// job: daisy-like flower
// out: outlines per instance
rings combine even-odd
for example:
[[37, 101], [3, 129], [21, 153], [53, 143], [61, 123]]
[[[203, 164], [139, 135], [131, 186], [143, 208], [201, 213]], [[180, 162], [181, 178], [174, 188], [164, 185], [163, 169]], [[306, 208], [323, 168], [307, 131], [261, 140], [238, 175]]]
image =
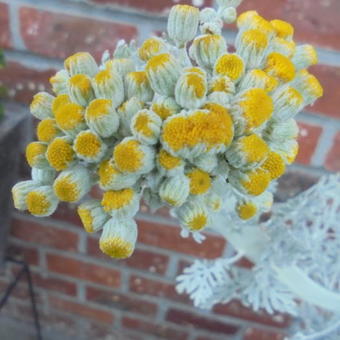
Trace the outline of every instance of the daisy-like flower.
[[132, 188], [126, 188], [119, 190], [114, 190], [106, 191], [103, 195], [101, 202], [101, 204], [105, 212], [117, 219], [124, 220], [124, 219], [133, 217], [137, 212], [139, 208], [139, 200], [140, 198], [137, 192]]
[[165, 43], [164, 43], [162, 39], [155, 37], [148, 39], [144, 41], [140, 48], [139, 47], [138, 54], [140, 59], [146, 62], [151, 58], [159, 54], [166, 53], [167, 51], [167, 47]]
[[215, 74], [219, 75], [226, 76], [231, 80], [234, 82], [236, 82], [241, 78], [243, 74], [245, 69], [245, 65], [243, 60], [239, 55], [235, 54], [224, 54], [218, 58], [215, 64], [214, 69]]
[[93, 89], [91, 84], [91, 80], [87, 75], [83, 74], [77, 74], [68, 79], [68, 93], [72, 101], [82, 106], [86, 106], [94, 97], [94, 94]]
[[54, 97], [46, 92], [40, 92], [34, 96], [32, 101], [30, 105], [30, 111], [32, 115], [41, 120], [45, 118], [49, 118], [54, 116], [53, 115], [51, 108]]
[[292, 61], [294, 64], [297, 70], [300, 70], [308, 68], [310, 66], [314, 65], [318, 63], [318, 56], [315, 48], [311, 45], [306, 44], [304, 45], [297, 46], [296, 51], [293, 57], [292, 56]]
[[97, 64], [94, 59], [89, 53], [85, 52], [79, 52], [69, 57], [65, 60], [64, 65], [65, 68], [71, 76], [73, 76], [77, 74], [84, 74], [89, 76], [90, 77], [94, 76], [97, 72], [98, 68]]
[[266, 142], [259, 136], [255, 134], [251, 134], [249, 135], [238, 138], [226, 152], [226, 157], [229, 164], [236, 168], [249, 169], [255, 168], [263, 162], [267, 157], [269, 152], [269, 148]]
[[130, 128], [132, 119], [136, 113], [144, 108], [144, 103], [137, 98], [135, 97], [131, 97], [130, 99], [125, 102], [118, 108], [118, 112], [120, 119], [120, 127], [119, 131], [122, 136], [127, 136], [131, 135], [131, 130]]
[[137, 238], [137, 227], [136, 222], [132, 219], [119, 220], [112, 218], [105, 223], [101, 237], [100, 236], [99, 246], [102, 252], [107, 255], [113, 258], [119, 259], [123, 259], [127, 258], [131, 256], [134, 250]]
[[86, 127], [84, 116], [84, 110], [82, 106], [78, 104], [74, 103], [67, 103], [69, 104], [62, 105], [57, 111], [55, 116], [56, 122], [59, 128], [67, 135], [74, 137]]
[[181, 206], [180, 208], [176, 209], [176, 214], [179, 220], [181, 227], [189, 231], [194, 232], [202, 231], [204, 229], [208, 226], [210, 221], [209, 216], [209, 212], [205, 204], [200, 201], [197, 200], [193, 201], [189, 201]]
[[261, 167], [269, 172], [271, 177], [271, 180], [275, 180], [283, 175], [286, 169], [285, 161], [284, 160], [278, 153], [271, 151], [270, 151], [265, 161], [261, 166]]
[[134, 174], [123, 173], [118, 170], [113, 163], [113, 161], [109, 159], [110, 160], [105, 160], [100, 163], [97, 173], [99, 177], [99, 185], [101, 189], [106, 190], [120, 190], [126, 188], [132, 187], [138, 180], [138, 175]]
[[73, 144], [73, 148], [77, 156], [77, 157], [90, 163], [96, 163], [102, 159], [107, 149], [106, 145], [101, 139], [98, 135], [90, 130], [86, 130], [80, 132], [76, 137]]
[[219, 195], [213, 192], [211, 192], [204, 197], [204, 201], [208, 208], [209, 209], [214, 212], [217, 212], [221, 210], [222, 209], [223, 201], [222, 197]]
[[29, 180], [27, 181], [23, 181], [19, 182], [12, 187], [12, 196], [15, 208], [22, 211], [27, 210], [26, 198], [29, 193], [40, 186], [41, 185], [37, 182], [33, 180]]
[[169, 153], [164, 149], [160, 149], [160, 150], [156, 158], [158, 167], [161, 174], [165, 174], [168, 176], [173, 176], [177, 175], [182, 174], [184, 170], [184, 166], [185, 162], [179, 157], [174, 156]]
[[127, 93], [128, 97], [135, 97], [141, 101], [146, 102], [151, 101], [154, 95], [154, 93], [150, 85], [147, 75], [145, 71], [134, 71], [136, 72], [132, 72], [128, 73], [125, 79], [126, 81], [126, 85]]
[[91, 181], [89, 172], [86, 168], [80, 165], [77, 165], [69, 169], [62, 171], [58, 176], [54, 182], [53, 187], [55, 195], [62, 201], [69, 202], [77, 202], [86, 195], [89, 191], [91, 187]]
[[63, 94], [59, 94], [53, 99], [51, 107], [53, 115], [56, 116], [57, 113], [63, 106], [72, 102], [68, 94], [64, 93]]
[[119, 118], [117, 112], [114, 110], [111, 99], [94, 99], [88, 106], [85, 113], [85, 118], [86, 122], [90, 129], [102, 137], [105, 138], [112, 136], [118, 129], [119, 125]]
[[271, 52], [268, 56], [266, 60], [264, 71], [268, 74], [274, 77], [280, 81], [280, 82], [285, 83], [293, 80], [295, 76], [296, 70], [294, 65], [292, 61], [287, 57], [281, 54], [276, 52]]
[[167, 29], [169, 36], [174, 42], [177, 46], [181, 47], [185, 45], [189, 41], [190, 41], [195, 37], [198, 27], [200, 14], [198, 9], [192, 6], [184, 5], [175, 5], [171, 10], [168, 18], [168, 22]]
[[271, 92], [277, 88], [278, 84], [278, 80], [274, 77], [270, 76], [262, 70], [260, 69], [252, 69], [247, 72], [238, 85], [238, 90], [240, 91], [244, 91], [253, 88], [260, 88], [266, 90], [267, 92]]
[[77, 211], [79, 216], [83, 224], [84, 229], [89, 233], [93, 233], [98, 231], [102, 229], [104, 224], [109, 220], [110, 216], [104, 212], [103, 208], [99, 200], [89, 200], [79, 205]]
[[124, 98], [124, 86], [121, 75], [117, 71], [115, 72], [110, 69], [104, 69], [97, 73], [92, 79], [92, 84], [94, 91], [96, 97], [98, 98], [107, 99], [111, 101], [112, 107], [116, 108], [123, 102]]
[[290, 139], [292, 140], [287, 140], [281, 143], [273, 143], [271, 146], [272, 150], [276, 152], [283, 158], [286, 163], [286, 164], [290, 164], [294, 162], [297, 156], [299, 150], [299, 146], [298, 142], [294, 139]]
[[215, 96], [212, 96], [212, 94], [217, 93], [221, 93], [229, 95], [226, 97], [229, 104], [230, 100], [235, 93], [235, 85], [233, 81], [227, 76], [215, 76], [210, 80], [208, 93], [210, 94], [209, 99], [214, 102]]
[[142, 144], [133, 138], [125, 138], [120, 143], [115, 146], [113, 153], [114, 162], [118, 169], [122, 172], [143, 174], [151, 171], [155, 165], [154, 160], [154, 150], [150, 147]]
[[42, 169], [48, 167], [49, 167], [48, 161], [47, 160], [45, 156], [45, 154], [47, 150], [47, 144], [42, 142], [32, 142], [26, 146], [26, 159], [28, 163], [31, 167], [34, 167]]
[[72, 140], [68, 137], [56, 137], [48, 146], [46, 153], [46, 158], [50, 166], [59, 172], [68, 168], [74, 163], [75, 159], [75, 154], [72, 147]]
[[212, 70], [215, 64], [217, 59], [222, 55], [226, 53], [227, 49], [226, 43], [222, 36], [218, 35], [210, 34], [205, 34], [207, 35], [202, 35], [194, 39], [193, 43], [190, 48], [190, 54], [195, 61], [196, 61], [198, 65], [209, 70]]
[[254, 201], [248, 200], [243, 200], [245, 199], [238, 201], [236, 207], [236, 211], [238, 215], [242, 220], [246, 220], [250, 219], [256, 215], [258, 211], [258, 208]]
[[159, 195], [162, 201], [173, 207], [177, 207], [181, 206], [185, 202], [188, 197], [190, 190], [190, 185], [188, 177], [182, 175], [178, 175], [180, 176], [176, 176], [170, 177], [165, 179], [160, 186]]
[[56, 209], [59, 203], [58, 199], [54, 194], [52, 186], [40, 186], [35, 188], [27, 194], [26, 199], [26, 203], [27, 209], [32, 215], [42, 217], [46, 216], [50, 216]]
[[130, 128], [132, 133], [134, 137], [142, 143], [152, 145], [158, 143], [162, 122], [161, 118], [156, 114], [149, 110], [139, 110], [132, 119]]
[[63, 134], [61, 130], [58, 127], [55, 119], [51, 118], [46, 118], [42, 120], [41, 120], [37, 126], [37, 137], [40, 142], [50, 143], [54, 138], [62, 135]]

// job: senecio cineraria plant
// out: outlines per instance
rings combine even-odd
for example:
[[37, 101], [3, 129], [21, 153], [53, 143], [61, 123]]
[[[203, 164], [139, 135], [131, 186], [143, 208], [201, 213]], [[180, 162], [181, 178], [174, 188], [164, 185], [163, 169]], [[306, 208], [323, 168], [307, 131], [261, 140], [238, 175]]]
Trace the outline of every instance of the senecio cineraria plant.
[[[240, 252], [232, 259], [215, 261], [212, 265], [196, 263], [179, 280], [179, 288], [190, 293], [197, 305], [205, 307], [236, 297], [254, 308], [292, 312], [297, 305], [291, 292], [277, 276], [288, 276], [275, 266], [282, 259], [286, 260], [284, 250], [288, 250], [293, 263], [295, 250], [302, 241], [297, 234], [290, 234], [280, 218], [286, 214], [284, 207], [269, 221], [276, 221], [269, 234], [260, 231], [258, 221], [259, 215], [271, 209], [273, 198], [273, 184], [285, 171], [286, 166], [294, 161], [298, 148], [295, 115], [322, 95], [323, 90], [317, 79], [306, 69], [317, 62], [317, 53], [311, 45], [296, 45], [293, 39], [294, 29], [289, 23], [281, 20], [267, 21], [254, 10], [236, 16], [236, 8], [242, 0], [217, 0], [218, 9], [206, 8], [202, 10], [186, 5], [176, 5], [170, 11], [166, 34], [148, 39], [138, 48], [132, 43], [120, 42], [111, 58], [108, 52], [104, 53], [100, 66], [87, 52], [76, 53], [65, 60], [64, 67], [50, 79], [54, 95], [42, 92], [35, 95], [30, 107], [32, 115], [39, 119], [36, 141], [27, 145], [26, 158], [32, 169], [32, 180], [21, 182], [12, 187], [15, 207], [37, 216], [49, 216], [56, 210], [59, 202], [80, 202], [78, 213], [87, 232], [102, 231], [98, 247], [112, 258], [128, 258], [133, 252], [137, 237], [137, 226], [134, 218], [142, 198], [153, 210], [166, 205], [181, 224], [183, 237], [191, 235], [199, 242], [205, 238], [199, 233], [207, 227], [219, 229]], [[238, 29], [234, 52], [229, 51], [221, 32], [224, 24], [236, 21]], [[246, 274], [230, 265], [244, 254], [258, 264], [251, 273]], [[102, 200], [85, 198], [95, 184], [103, 190]], [[314, 240], [311, 230], [307, 227], [298, 231]], [[313, 267], [313, 259], [301, 255], [301, 259]], [[268, 285], [273, 285], [273, 289], [267, 290]], [[263, 244], [268, 245], [262, 253]], [[276, 242], [267, 242], [274, 237]]]

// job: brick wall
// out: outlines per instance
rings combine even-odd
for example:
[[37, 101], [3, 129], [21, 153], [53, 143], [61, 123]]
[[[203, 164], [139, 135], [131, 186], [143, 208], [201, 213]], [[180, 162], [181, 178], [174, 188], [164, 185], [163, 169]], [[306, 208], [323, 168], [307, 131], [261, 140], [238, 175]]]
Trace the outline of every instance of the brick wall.
[[[11, 231], [9, 253], [31, 263], [44, 333], [52, 339], [58, 335], [75, 339], [177, 339], [200, 340], [218, 339], [253, 340], [282, 339], [289, 320], [286, 316], [257, 314], [234, 302], [226, 306], [216, 306], [212, 313], [194, 309], [186, 296], [178, 296], [173, 285], [176, 274], [195, 258], [216, 258], [228, 250], [223, 239], [211, 234], [202, 246], [190, 240], [180, 238], [178, 228], [164, 210], [153, 217], [144, 206], [139, 215], [139, 240], [136, 252], [130, 259], [123, 261], [112, 261], [100, 253], [97, 246], [98, 236], [89, 236], [84, 233], [72, 206], [62, 205], [51, 218], [36, 219], [24, 214], [14, 213]], [[112, 51], [118, 38], [141, 40], [165, 27], [164, 14], [175, 1], [167, 0], [0, 0], [0, 46], [6, 50], [7, 68], [0, 71], [0, 82], [8, 87], [10, 99], [27, 105], [34, 93], [48, 88], [48, 77], [62, 65], [62, 59], [78, 50], [88, 50], [98, 58], [106, 48]], [[311, 185], [323, 173], [340, 170], [340, 51], [339, 35], [340, 5], [338, 0], [309, 0], [291, 1], [245, 0], [242, 9], [257, 8], [260, 13], [270, 18], [279, 17], [295, 24], [298, 41], [314, 43], [319, 49], [320, 63], [313, 70], [325, 88], [325, 96], [299, 116], [301, 147], [297, 162], [281, 180], [277, 199], [282, 200]], [[25, 285], [20, 284], [0, 318], [10, 323], [20, 320], [20, 327], [29, 333], [32, 320]], [[15, 265], [7, 267], [5, 275], [0, 276], [0, 292], [17, 270]], [[250, 264], [245, 260], [238, 263], [247, 270]], [[228, 39], [234, 36], [233, 30], [225, 33]], [[210, 4], [210, 1], [196, 0], [195, 3]], [[22, 176], [28, 169], [23, 165]]]

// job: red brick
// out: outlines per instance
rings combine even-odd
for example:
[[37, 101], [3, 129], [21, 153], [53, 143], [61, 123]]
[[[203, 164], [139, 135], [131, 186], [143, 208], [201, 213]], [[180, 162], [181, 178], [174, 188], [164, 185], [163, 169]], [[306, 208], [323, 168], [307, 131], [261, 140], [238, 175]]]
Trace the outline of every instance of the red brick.
[[158, 224], [143, 220], [138, 220], [138, 229], [139, 233], [138, 238], [139, 242], [154, 246], [171, 250], [199, 257], [210, 258], [214, 258], [221, 256], [225, 245], [225, 241], [222, 237], [218, 237], [213, 235], [208, 235], [205, 241], [201, 244], [197, 243], [191, 238], [182, 238], [180, 235], [180, 230], [178, 227], [174, 227], [162, 224]]
[[52, 271], [57, 273], [66, 275], [87, 281], [104, 285], [117, 288], [120, 286], [120, 273], [116, 270], [102, 266], [93, 264], [63, 256], [51, 254], [47, 254], [48, 269]]
[[275, 315], [273, 316], [269, 315], [263, 311], [259, 312], [255, 312], [248, 308], [244, 306], [238, 301], [232, 301], [227, 304], [219, 304], [214, 307], [214, 312], [222, 315], [231, 316], [239, 319], [243, 319], [248, 321], [260, 323], [275, 327], [287, 327], [290, 321], [288, 316], [282, 315]]
[[320, 114], [329, 116], [340, 120], [340, 114], [339, 110], [340, 104], [340, 88], [338, 85], [340, 82], [340, 67], [336, 67], [324, 65], [316, 65], [318, 66], [313, 66], [310, 70], [318, 79], [322, 85], [324, 90], [324, 94], [323, 97], [319, 98], [314, 105], [306, 108], [307, 111], [314, 112]]
[[9, 256], [18, 260], [22, 260], [26, 262], [31, 265], [37, 266], [39, 263], [39, 257], [38, 250], [32, 247], [15, 244], [15, 243], [11, 242], [8, 247], [7, 252], [8, 256]]
[[11, 40], [9, 24], [9, 9], [7, 4], [1, 3], [0, 4], [0, 47], [4, 48], [8, 48], [11, 47]]
[[270, 331], [257, 329], [253, 328], [248, 328], [244, 336], [243, 340], [282, 340], [285, 338], [283, 334], [278, 333]]
[[[91, 2], [101, 5], [106, 5], [115, 8], [120, 7], [124, 7], [128, 9], [132, 9], [138, 11], [153, 13], [157, 13], [164, 14], [174, 5], [175, 5], [177, 1], [169, 0], [146, 1], [144, 0], [91, 0]], [[192, 5], [193, 1], [191, 0], [181, 0], [180, 3], [183, 4], [187, 4]], [[211, 0], [203, 0], [203, 6], [207, 6], [211, 5]]]
[[247, 0], [242, 3], [239, 10], [240, 14], [244, 10], [256, 10], [268, 20], [276, 18], [289, 21], [295, 26], [295, 38], [299, 41], [312, 43], [326, 48], [335, 49], [340, 49], [340, 41], [338, 38], [340, 34], [340, 27], [338, 23], [340, 19], [340, 2], [337, 0], [322, 1], [302, 0], [297, 1], [277, 0], [273, 1], [263, 0]]
[[166, 319], [167, 321], [172, 322], [178, 325], [182, 325], [188, 329], [199, 329], [219, 333], [231, 335], [236, 333], [238, 331], [238, 327], [235, 325], [225, 323], [215, 320], [207, 318], [204, 316], [185, 311], [177, 309], [171, 309], [167, 312]]
[[310, 164], [313, 155], [319, 140], [320, 136], [322, 132], [322, 127], [305, 123], [299, 122], [299, 127], [300, 129], [298, 141], [299, 143], [299, 151], [295, 162], [306, 165]]
[[155, 296], [159, 298], [164, 299], [164, 298], [169, 300], [176, 301], [184, 303], [190, 303], [191, 301], [187, 295], [181, 294], [181, 295], [176, 292], [174, 283], [172, 284], [160, 281], [151, 280], [151, 279], [144, 278], [140, 276], [132, 275], [130, 279], [129, 283], [131, 291], [138, 294], [145, 295]]
[[80, 51], [87, 51], [93, 54], [99, 61], [103, 52], [107, 49], [113, 51], [118, 40], [125, 39], [128, 41], [136, 37], [137, 33], [136, 27], [126, 24], [91, 19], [79, 16], [73, 16], [61, 13], [38, 10], [33, 8], [25, 7], [21, 7], [20, 14], [21, 34], [27, 48], [34, 53], [45, 55], [49, 57], [65, 58], [74, 53]]
[[141, 320], [129, 317], [124, 317], [122, 320], [122, 326], [129, 329], [149, 334], [153, 335], [158, 338], [167, 339], [174, 340], [172, 339], [181, 340], [185, 340], [188, 336], [187, 332], [181, 331], [165, 325], [162, 325]]
[[77, 234], [71, 231], [65, 230], [61, 230], [49, 225], [43, 223], [49, 223], [42, 221], [36, 221], [14, 218], [11, 225], [11, 234], [12, 236], [25, 241], [54, 248], [71, 251], [77, 251], [78, 241], [79, 238]]
[[82, 227], [80, 228], [83, 229], [83, 226], [81, 221], [77, 212], [76, 206], [74, 206], [68, 203], [60, 203], [57, 209], [51, 217], [53, 219], [64, 221], [78, 227]]
[[51, 307], [59, 309], [69, 313], [75, 314], [89, 319], [108, 324], [112, 324], [113, 320], [113, 316], [110, 312], [91, 307], [87, 305], [65, 300], [58, 297], [53, 296], [49, 296], [49, 303]]
[[109, 308], [117, 309], [117, 310], [143, 314], [143, 315], [148, 316], [155, 316], [157, 310], [157, 306], [153, 303], [148, 302], [134, 297], [112, 291], [113, 290], [105, 290], [92, 287], [87, 287], [86, 292], [86, 296], [87, 300], [106, 306]]
[[[116, 263], [125, 266], [131, 267], [137, 269], [159, 274], [164, 274], [166, 270], [169, 261], [169, 257], [165, 255], [159, 254], [146, 250], [138, 249], [137, 247], [131, 257], [125, 260], [117, 260]], [[88, 237], [87, 246], [87, 250], [89, 255], [101, 258], [101, 259], [108, 260], [111, 258], [101, 252], [99, 248], [98, 241], [98, 237]]]
[[49, 276], [42, 276], [41, 274], [37, 273], [33, 273], [33, 279], [35, 286], [48, 290], [50, 290], [62, 293], [67, 295], [74, 296], [76, 295], [77, 291], [76, 284], [72, 282]]
[[0, 70], [0, 80], [1, 84], [7, 88], [8, 92], [9, 98], [19, 102], [26, 103], [26, 104], [31, 102], [33, 95], [37, 93], [38, 91], [42, 91], [50, 88], [49, 79], [56, 71], [52, 69], [42, 70], [34, 69], [17, 62], [7, 60], [6, 67]]
[[243, 268], [248, 269], [254, 268], [253, 267], [254, 265], [255, 264], [248, 259], [249, 258], [243, 257], [234, 265], [236, 265]]
[[335, 171], [340, 171], [340, 132], [338, 132], [335, 137], [333, 143], [333, 144], [327, 155], [325, 166], [328, 170]]

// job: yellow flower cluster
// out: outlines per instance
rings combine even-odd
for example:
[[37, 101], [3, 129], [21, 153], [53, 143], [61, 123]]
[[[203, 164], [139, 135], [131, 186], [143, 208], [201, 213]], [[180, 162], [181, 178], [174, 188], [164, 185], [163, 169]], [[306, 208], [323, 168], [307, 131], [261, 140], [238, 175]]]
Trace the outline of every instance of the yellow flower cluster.
[[230, 188], [227, 195], [233, 197], [235, 215], [244, 220], [252, 218], [271, 206], [272, 196], [268, 189], [270, 183], [284, 174], [287, 165], [293, 162], [298, 150], [297, 136], [298, 130], [294, 117], [306, 105], [312, 104], [323, 92], [318, 80], [306, 70], [318, 61], [314, 47], [307, 45], [297, 46], [293, 39], [294, 29], [289, 23], [279, 20], [267, 21], [254, 11], [242, 13], [237, 19], [238, 32], [235, 43], [236, 51], [229, 54], [227, 44], [221, 33], [223, 23], [230, 23], [236, 20], [236, 8], [202, 11], [187, 5], [176, 5], [170, 11], [167, 36], [147, 39], [138, 49], [134, 44], [119, 43], [112, 57], [103, 58], [101, 65], [87, 52], [76, 53], [65, 60], [64, 68], [50, 79], [54, 95], [42, 92], [34, 96], [30, 109], [32, 114], [40, 121], [37, 127], [37, 140], [27, 145], [26, 160], [32, 168], [32, 180], [18, 183], [12, 188], [15, 207], [38, 216], [48, 216], [55, 211], [60, 201], [79, 202], [90, 192], [92, 186], [98, 184], [102, 191], [102, 199], [85, 200], [79, 205], [78, 212], [87, 232], [95, 232], [103, 229], [99, 244], [102, 251], [111, 257], [126, 258], [133, 253], [137, 236], [137, 226], [134, 220], [142, 197], [151, 207], [168, 206], [178, 218], [183, 230], [194, 235], [211, 224], [213, 214], [223, 208], [225, 198], [218, 188], [221, 180]]

